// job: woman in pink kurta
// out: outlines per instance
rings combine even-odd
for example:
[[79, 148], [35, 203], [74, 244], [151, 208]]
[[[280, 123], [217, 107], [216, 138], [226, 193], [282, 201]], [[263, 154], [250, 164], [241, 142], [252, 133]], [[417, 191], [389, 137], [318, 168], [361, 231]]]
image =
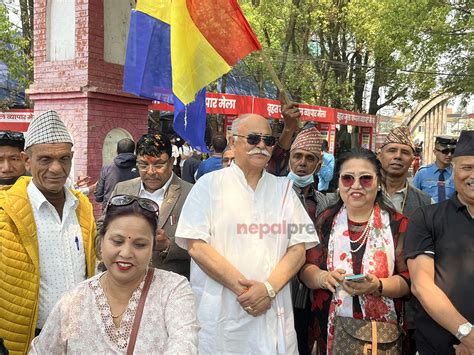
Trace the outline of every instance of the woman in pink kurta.
[[[83, 282], [65, 294], [54, 308], [39, 336], [33, 340], [29, 354], [102, 353], [122, 354], [127, 352], [135, 316], [144, 285], [144, 281], [151, 258], [157, 224], [158, 207], [152, 200], [123, 195], [118, 195], [110, 200], [102, 229], [98, 237], [100, 253], [107, 271]], [[152, 281], [146, 299], [134, 349], [134, 353], [159, 354], [197, 354], [197, 334], [199, 329], [196, 316], [194, 295], [186, 278], [171, 272], [154, 269]]]

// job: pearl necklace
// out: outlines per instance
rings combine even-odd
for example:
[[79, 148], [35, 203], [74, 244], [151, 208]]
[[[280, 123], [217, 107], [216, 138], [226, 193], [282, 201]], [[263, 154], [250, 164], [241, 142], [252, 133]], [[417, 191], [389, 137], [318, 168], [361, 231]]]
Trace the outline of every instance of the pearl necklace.
[[368, 222], [366, 228], [360, 238], [356, 241], [352, 241], [351, 239], [351, 243], [355, 243], [363, 238], [363, 239], [360, 243], [360, 244], [355, 250], [350, 247], [352, 253], [355, 253], [359, 251], [366, 243], [369, 234], [370, 228], [367, 228], [368, 226]]
[[354, 240], [350, 240], [350, 243], [355, 244], [360, 242], [359, 246], [354, 249], [352, 249], [352, 245], [350, 245], [351, 252], [354, 253], [358, 252], [362, 247], [366, 244], [370, 230], [369, 226], [373, 215], [373, 209], [372, 211], [368, 221], [361, 235], [358, 239]]
[[354, 243], [353, 244], [357, 243], [363, 239], [363, 238], [367, 236], [368, 232], [367, 234], [369, 227], [368, 229], [369, 224], [368, 221], [367, 223], [362, 234], [361, 235], [357, 240], [350, 240], [350, 243]]

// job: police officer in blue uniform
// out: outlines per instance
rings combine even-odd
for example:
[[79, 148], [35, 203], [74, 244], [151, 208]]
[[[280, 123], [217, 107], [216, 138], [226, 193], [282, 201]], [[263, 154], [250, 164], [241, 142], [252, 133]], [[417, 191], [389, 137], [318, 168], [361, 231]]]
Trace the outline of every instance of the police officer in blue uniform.
[[452, 173], [452, 165], [451, 167], [452, 156], [456, 147], [457, 139], [449, 136], [437, 136], [436, 138], [434, 152], [436, 159], [434, 163], [420, 167], [413, 179], [412, 184], [419, 189], [429, 194], [436, 203], [449, 199], [454, 194], [455, 190]]

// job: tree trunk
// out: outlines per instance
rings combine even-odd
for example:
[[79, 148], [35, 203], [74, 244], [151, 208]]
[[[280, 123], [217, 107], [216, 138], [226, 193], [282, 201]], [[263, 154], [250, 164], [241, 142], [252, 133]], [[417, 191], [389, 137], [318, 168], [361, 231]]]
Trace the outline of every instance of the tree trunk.
[[298, 15], [300, 6], [301, 0], [293, 0], [292, 2], [293, 6], [292, 9], [284, 42], [283, 43], [283, 57], [281, 66], [278, 73], [278, 76], [283, 83], [283, 79], [288, 57], [288, 54], [290, 46], [293, 42], [295, 37], [295, 29]]
[[[360, 49], [357, 49], [354, 55], [355, 64], [354, 73], [354, 109], [359, 112], [362, 112], [363, 108], [363, 96], [365, 87], [366, 75], [365, 68], [362, 67], [362, 54]], [[366, 55], [367, 57], [367, 52]]]
[[226, 93], [227, 80], [228, 74], [224, 74], [222, 77], [221, 86], [221, 91], [222, 93]]
[[[22, 25], [22, 29], [23, 37], [26, 41], [26, 45], [22, 49], [25, 55], [31, 60], [33, 60], [33, 43], [34, 9], [33, 5], [34, 0], [19, 0], [20, 10], [20, 16]], [[33, 81], [33, 70], [27, 73], [29, 81]]]
[[377, 103], [380, 96], [379, 92], [380, 86], [381, 81], [383, 74], [380, 70], [381, 65], [380, 61], [377, 57], [375, 60], [375, 68], [373, 85], [372, 85], [370, 101], [368, 113], [370, 114], [374, 114], [375, 115], [379, 108]]

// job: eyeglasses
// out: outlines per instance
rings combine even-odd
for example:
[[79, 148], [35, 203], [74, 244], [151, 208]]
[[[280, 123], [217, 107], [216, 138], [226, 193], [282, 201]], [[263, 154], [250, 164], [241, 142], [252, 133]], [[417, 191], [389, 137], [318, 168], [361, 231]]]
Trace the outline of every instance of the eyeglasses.
[[137, 162], [137, 168], [142, 171], [147, 171], [150, 167], [154, 170], [159, 170], [163, 168], [168, 164], [169, 160], [169, 158], [167, 161], [162, 163], [148, 164], [140, 162]]
[[[365, 188], [368, 188], [372, 186], [374, 180], [374, 176], [370, 175], [362, 175], [358, 177], [360, 185]], [[352, 175], [348, 174], [344, 174], [340, 176], [340, 178], [341, 182], [344, 187], [349, 187], [353, 186], [357, 178]]]
[[0, 140], [20, 141], [24, 141], [24, 137], [23, 133], [14, 131], [0, 131]]
[[440, 150], [441, 149], [436, 149], [437, 151], [442, 153], [443, 155], [454, 154], [455, 148], [447, 148]]
[[159, 212], [159, 205], [152, 200], [129, 195], [116, 195], [109, 199], [108, 206], [126, 206], [131, 204], [136, 201], [141, 208], [150, 212], [154, 212], [155, 213]]
[[270, 147], [274, 146], [276, 142], [276, 138], [272, 136], [267, 135], [255, 134], [248, 134], [247, 136], [234, 134], [233, 136], [241, 137], [247, 139], [247, 143], [251, 145], [255, 145], [259, 144], [262, 139], [264, 143], [264, 144], [269, 147]]

